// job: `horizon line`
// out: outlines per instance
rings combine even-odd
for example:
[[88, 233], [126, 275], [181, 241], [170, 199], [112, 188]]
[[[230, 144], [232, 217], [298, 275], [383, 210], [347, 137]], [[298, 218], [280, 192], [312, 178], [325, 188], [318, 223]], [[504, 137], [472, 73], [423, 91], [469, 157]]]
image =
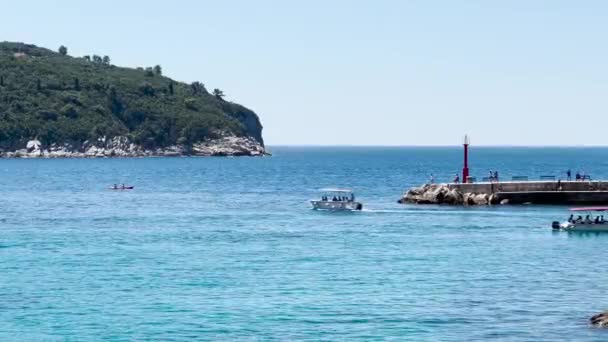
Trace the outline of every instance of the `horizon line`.
[[[462, 144], [456, 145], [376, 145], [354, 144], [265, 144], [266, 147], [379, 147], [377, 148], [385, 147], [401, 148], [405, 147], [409, 148], [416, 147], [430, 148], [441, 147], [443, 148], [448, 147], [462, 147]], [[477, 147], [486, 148], [512, 148], [516, 147], [529, 148], [602, 148], [608, 148], [608, 144], [604, 145], [586, 145], [582, 144], [578, 145], [519, 145], [497, 144], [494, 145], [490, 144], [486, 145], [483, 144], [479, 145], [468, 145], [473, 148]]]

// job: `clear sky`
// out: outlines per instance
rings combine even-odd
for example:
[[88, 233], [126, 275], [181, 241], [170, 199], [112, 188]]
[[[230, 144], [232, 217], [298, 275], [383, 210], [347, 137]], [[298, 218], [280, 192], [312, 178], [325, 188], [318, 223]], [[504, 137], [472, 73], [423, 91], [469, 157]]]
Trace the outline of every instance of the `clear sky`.
[[234, 101], [253, 109], [259, 114], [264, 125], [264, 136], [268, 145], [451, 145], [460, 143], [465, 132], [471, 134], [474, 145], [608, 145], [608, 1], [487, 1], [325, 0], [291, 1], [287, 0], [159, 1], [67, 1], [0, 0], [2, 15], [0, 40], [22, 41], [55, 49], [64, 43], [72, 55], [98, 54], [110, 56], [113, 64], [131, 67], [161, 65], [166, 75], [181, 81], [202, 81], [208, 89], [221, 88]]

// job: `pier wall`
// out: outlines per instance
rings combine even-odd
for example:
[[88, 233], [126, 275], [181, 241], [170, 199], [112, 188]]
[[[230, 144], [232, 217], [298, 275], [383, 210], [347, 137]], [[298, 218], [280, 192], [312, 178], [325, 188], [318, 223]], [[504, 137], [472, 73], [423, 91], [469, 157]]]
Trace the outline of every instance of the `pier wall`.
[[462, 193], [479, 193], [492, 194], [502, 192], [542, 192], [561, 191], [565, 192], [576, 191], [608, 191], [608, 181], [562, 181], [558, 183], [558, 181], [509, 181], [505, 182], [488, 182], [478, 183], [456, 184], [447, 184], [450, 190], [454, 189]]
[[568, 205], [608, 205], [608, 181], [520, 181], [490, 182], [459, 184], [428, 184], [408, 190], [399, 201], [400, 203], [468, 205], [493, 204], [545, 204]]
[[506, 199], [511, 204], [525, 204], [523, 203], [538, 204], [565, 205], [604, 205], [608, 204], [608, 191], [536, 191], [538, 192], [531, 191], [527, 192], [500, 192], [495, 194], [496, 203]]
[[505, 200], [512, 204], [530, 203], [539, 204], [559, 204], [563, 205], [574, 204], [580, 205], [585, 204], [608, 204], [608, 181], [524, 181], [514, 182], [492, 182], [461, 184], [448, 184], [450, 190], [454, 189], [462, 193], [469, 193], [493, 195], [493, 201], [498, 202]]

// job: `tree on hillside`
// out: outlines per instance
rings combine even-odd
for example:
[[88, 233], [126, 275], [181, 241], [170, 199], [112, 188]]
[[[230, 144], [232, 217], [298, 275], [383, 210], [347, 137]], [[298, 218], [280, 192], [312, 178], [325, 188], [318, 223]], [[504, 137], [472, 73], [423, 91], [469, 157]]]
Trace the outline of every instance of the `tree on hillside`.
[[152, 67], [146, 67], [145, 72], [145, 76], [149, 77], [153, 77], [154, 75], [154, 71]]
[[4, 76], [0, 76], [0, 86], [4, 86]]
[[192, 93], [195, 95], [201, 93], [206, 90], [205, 89], [204, 84], [203, 84], [200, 82], [196, 81], [191, 84]]
[[162, 76], [162, 69], [160, 65], [156, 65], [155, 67], [154, 65], [154, 72], [155, 74], [160, 76], [161, 74]]
[[155, 90], [151, 84], [147, 82], [142, 82], [139, 87], [141, 92], [145, 95], [150, 96], [154, 96], [155, 92]]
[[102, 62], [102, 58], [98, 55], [93, 55], [93, 57], [92, 58], [94, 63], [96, 63], [101, 64]]
[[90, 62], [91, 60], [91, 56], [87, 55], [83, 56], [83, 58], [84, 59]]
[[196, 105], [196, 99], [192, 98], [188, 98], [186, 99], [185, 99], [184, 103], [186, 107], [187, 108], [193, 110], [198, 110], [197, 106]]
[[168, 86], [168, 88], [170, 95], [174, 95], [174, 87], [173, 82], [170, 82]]
[[78, 91], [80, 91], [81, 90], [79, 82], [79, 80], [76, 76], [76, 78], [74, 78], [74, 89]]
[[61, 45], [58, 50], [58, 52], [62, 55], [67, 55], [68, 51], [67, 47], [66, 47], [62, 45]]
[[102, 60], [103, 64], [108, 65], [110, 65], [110, 57], [106, 55], [105, 55]]
[[224, 99], [222, 98], [226, 96], [225, 95], [222, 90], [221, 90], [217, 88], [215, 90], [214, 88], [213, 94], [217, 99], [222, 100]]
[[119, 114], [123, 111], [124, 107], [118, 95], [115, 87], [111, 85], [110, 90], [110, 95], [109, 93], [111, 110], [113, 114]]

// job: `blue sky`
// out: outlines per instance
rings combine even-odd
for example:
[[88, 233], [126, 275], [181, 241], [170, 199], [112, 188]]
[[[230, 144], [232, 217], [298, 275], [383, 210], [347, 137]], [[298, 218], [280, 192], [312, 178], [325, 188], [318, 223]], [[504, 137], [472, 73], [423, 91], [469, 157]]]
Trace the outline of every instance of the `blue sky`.
[[451, 145], [460, 143], [465, 132], [471, 135], [475, 145], [608, 145], [608, 67], [608, 20], [608, 3], [600, 1], [345, 1], [268, 1], [113, 1], [0, 1], [2, 16], [0, 40], [23, 41], [55, 49], [63, 43], [72, 55], [98, 54], [111, 56], [113, 64], [133, 67], [160, 64], [166, 75], [185, 82], [200, 80], [210, 89], [217, 87], [225, 91], [229, 99], [254, 109], [263, 120], [266, 143], [272, 145]]

